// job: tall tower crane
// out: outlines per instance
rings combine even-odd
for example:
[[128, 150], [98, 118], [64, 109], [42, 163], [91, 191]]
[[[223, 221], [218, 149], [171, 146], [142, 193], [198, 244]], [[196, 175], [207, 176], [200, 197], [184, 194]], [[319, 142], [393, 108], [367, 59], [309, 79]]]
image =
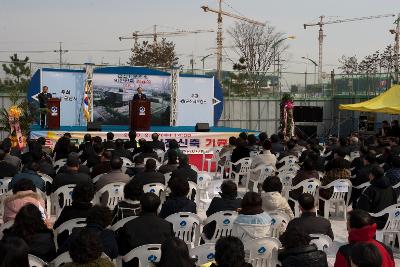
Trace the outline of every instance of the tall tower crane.
[[322, 74], [323, 52], [323, 42], [325, 35], [324, 36], [323, 26], [328, 24], [332, 24], [349, 22], [367, 20], [383, 18], [397, 16], [393, 14], [384, 14], [386, 15], [368, 16], [362, 17], [337, 20], [328, 21], [324, 21], [325, 16], [320, 16], [320, 21], [316, 23], [308, 24], [304, 24], [304, 29], [307, 29], [307, 27], [315, 26], [319, 26], [319, 33], [318, 37], [319, 45], [319, 56], [318, 77], [318, 83], [321, 84], [322, 82]]
[[222, 58], [222, 15], [230, 17], [250, 23], [262, 26], [264, 26], [267, 24], [260, 22], [256, 21], [245, 17], [230, 13], [227, 12], [222, 10], [222, 1], [224, 0], [218, 0], [219, 2], [219, 6], [218, 10], [207, 7], [209, 6], [204, 6], [200, 7], [205, 11], [203, 12], [212, 12], [218, 14], [217, 19], [218, 30], [217, 31], [217, 49], [216, 53], [217, 57], [217, 80], [221, 80]]

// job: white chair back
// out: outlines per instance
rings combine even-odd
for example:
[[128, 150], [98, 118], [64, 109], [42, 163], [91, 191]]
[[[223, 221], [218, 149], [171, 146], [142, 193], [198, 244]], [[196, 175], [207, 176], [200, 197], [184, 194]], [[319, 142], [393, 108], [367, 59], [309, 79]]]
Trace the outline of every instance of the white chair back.
[[198, 167], [197, 166], [193, 164], [189, 164], [192, 170], [196, 171], [198, 174], [200, 172]]
[[[187, 196], [188, 199], [192, 200], [197, 204], [195, 205], [199, 205], [200, 200], [199, 196], [199, 192], [197, 184], [191, 181], [189, 181], [189, 192]], [[193, 195], [193, 194], [195, 194], [194, 198]]]
[[54, 267], [58, 267], [63, 265], [67, 263], [73, 262], [72, 257], [71, 259], [70, 255], [68, 251], [57, 256], [49, 265], [50, 266]]
[[164, 184], [160, 183], [151, 183], [143, 185], [143, 189], [144, 193], [153, 193], [161, 197], [161, 196], [165, 191], [166, 186]]
[[327, 189], [333, 189], [333, 193], [330, 199], [325, 199], [319, 195], [319, 199], [322, 200], [323, 206], [318, 207], [324, 210], [324, 217], [328, 219], [329, 217], [331, 205], [335, 203], [335, 213], [338, 214], [339, 205], [343, 206], [343, 214], [345, 221], [347, 218], [347, 207], [349, 204], [352, 188], [352, 184], [350, 180], [346, 179], [340, 179], [336, 180], [325, 186], [320, 186], [318, 190]]
[[280, 167], [277, 171], [279, 172], [283, 172], [292, 173], [296, 174], [299, 169], [300, 171], [300, 166], [299, 166], [296, 164], [292, 164], [290, 165], [284, 165]]
[[[318, 199], [318, 189], [321, 183], [319, 180], [320, 179], [311, 178], [309, 179], [304, 180], [295, 186], [293, 186], [291, 187], [291, 191], [294, 190], [301, 188], [302, 188], [302, 193], [308, 193], [314, 196], [315, 199]], [[289, 200], [293, 201], [295, 203], [294, 212], [295, 210], [295, 215], [297, 218], [300, 214], [300, 210], [298, 201], [294, 199], [289, 196]]]
[[206, 172], [200, 172], [199, 174], [198, 172], [197, 183], [197, 184], [199, 199], [203, 199], [206, 198], [207, 191], [212, 180], [212, 178], [210, 174]]
[[310, 234], [310, 237], [314, 238], [310, 241], [310, 244], [314, 244], [317, 246], [318, 250], [325, 251], [330, 247], [333, 241], [332, 240], [329, 236], [322, 234]]
[[297, 157], [292, 155], [289, 155], [284, 157], [277, 163], [284, 163], [284, 165], [291, 165], [295, 164], [300, 160]]
[[380, 241], [393, 248], [394, 248], [396, 237], [397, 235], [397, 239], [400, 240], [400, 203], [397, 203], [386, 208], [380, 212], [378, 213], [371, 213], [370, 215], [374, 217], [380, 217], [384, 215], [388, 215], [388, 218], [385, 225], [382, 229], [377, 231], [376, 236], [376, 240]]
[[46, 267], [48, 264], [46, 262], [34, 255], [28, 254], [28, 258], [29, 264], [30, 267]]
[[[203, 150], [202, 161], [202, 171], [204, 171], [204, 165], [206, 161], [207, 163], [207, 170], [205, 171], [210, 172], [211, 170], [211, 164], [213, 163], [217, 164], [220, 159], [219, 154], [222, 148], [223, 147], [214, 147], [207, 151], [205, 150]], [[206, 154], [211, 154], [212, 152], [212, 157], [210, 158], [206, 158]]]
[[166, 152], [161, 149], [154, 149], [154, 152], [156, 152], [158, 157], [158, 161], [161, 162], [163, 162], [164, 156], [164, 155]]
[[13, 227], [14, 221], [15, 220], [10, 220], [12, 221], [8, 221], [8, 222], [1, 225], [0, 228], [0, 239], [2, 239], [4, 235], [4, 230], [9, 229], [12, 225]]
[[[251, 169], [249, 177], [249, 179], [247, 179], [245, 189], [246, 187], [246, 191], [250, 190], [248, 191], [258, 192], [258, 185], [263, 183], [266, 178], [270, 176], [275, 174], [276, 171], [274, 167], [269, 165], [263, 164], [261, 164], [256, 167], [252, 169]], [[252, 182], [252, 184], [249, 188], [249, 182]]]
[[[76, 185], [74, 184], [68, 184], [70, 185], [65, 185], [58, 188], [55, 192], [51, 194], [50, 199], [51, 197], [51, 208], [52, 214], [54, 214], [58, 217], [60, 214], [63, 207], [72, 205], [72, 193]], [[62, 199], [62, 207], [60, 204], [60, 199]]]
[[209, 243], [198, 246], [189, 249], [190, 256], [197, 259], [196, 264], [196, 266], [200, 266], [207, 263], [215, 260], [215, 244], [213, 243]]
[[207, 244], [208, 243], [214, 243], [221, 237], [229, 236], [232, 234], [232, 230], [233, 224], [236, 219], [238, 215], [238, 213], [234, 211], [220, 211], [222, 212], [217, 212], [208, 217], [204, 223], [204, 225], [205, 225], [213, 221], [217, 222], [216, 223], [216, 227], [214, 232], [212, 238], [208, 240], [203, 234], [203, 239], [205, 239]]
[[[107, 203], [107, 207], [108, 207], [112, 210], [113, 210], [120, 200], [124, 199], [124, 189], [125, 183], [121, 182], [116, 182], [118, 183], [111, 183], [106, 185], [98, 191], [96, 193], [94, 197], [94, 201], [96, 204]], [[102, 200], [102, 197], [106, 197], [108, 194], [108, 198], [106, 202]]]
[[57, 173], [58, 171], [58, 170], [66, 164], [67, 160], [65, 157], [64, 159], [60, 159], [54, 162], [53, 166], [56, 171]]
[[123, 262], [128, 262], [135, 258], [138, 258], [139, 262], [139, 267], [154, 267], [154, 263], [160, 262], [159, 261], [161, 257], [161, 245], [159, 244], [150, 244], [146, 245], [140, 246], [132, 250], [124, 256], [122, 258]]
[[189, 245], [189, 244], [193, 247], [199, 245], [200, 237], [200, 229], [201, 221], [200, 217], [193, 213], [187, 212], [179, 212], [169, 216], [165, 219], [173, 224], [173, 228], [175, 236], [179, 238]]
[[67, 231], [69, 236], [71, 234], [74, 228], [78, 228], [85, 227], [86, 225], [86, 218], [75, 218], [77, 219], [72, 219], [65, 222], [59, 226], [55, 229], [54, 230], [54, 241], [57, 249], [58, 247], [58, 245], [57, 238], [59, 234], [65, 231]]
[[270, 236], [272, 237], [279, 238], [280, 235], [285, 231], [288, 224], [290, 220], [290, 218], [286, 213], [279, 211], [275, 211], [271, 212], [268, 212], [268, 213], [271, 217]]
[[104, 173], [100, 173], [102, 174], [99, 174], [92, 179], [92, 181], [93, 183], [97, 183], [102, 176], [106, 174]]
[[[230, 162], [230, 171], [229, 178], [232, 179], [232, 173], [234, 177], [234, 181], [238, 186], [240, 176], [242, 175], [247, 180], [250, 174], [252, 159], [249, 157], [245, 157], [247, 158], [243, 158], [234, 163], [232, 162]], [[240, 165], [240, 169], [238, 170], [234, 170], [236, 166], [237, 166]]]
[[254, 267], [273, 267], [277, 266], [278, 262], [278, 250], [281, 246], [281, 245], [278, 239], [271, 237], [262, 237], [264, 238], [259, 238], [247, 241], [244, 245], [245, 249], [245, 255], [246, 261]]
[[169, 184], [168, 183], [171, 178], [171, 176], [172, 172], [169, 172], [164, 174], [165, 180], [165, 184]]
[[[5, 177], [2, 179], [0, 179], [0, 215], [1, 217], [4, 213], [4, 201], [6, 197], [12, 193], [12, 192], [8, 190], [8, 187], [10, 182], [12, 178], [13, 177]], [[10, 192], [10, 194], [7, 193]]]
[[294, 173], [281, 172], [277, 175], [280, 179], [283, 187], [282, 190], [282, 196], [286, 198], [287, 200], [289, 197], [289, 192], [292, 186], [292, 181], [296, 174]]
[[360, 152], [358, 151], [352, 151], [354, 152], [350, 152], [350, 161], [352, 161], [356, 158], [360, 157]]
[[136, 216], [130, 216], [125, 218], [124, 218], [118, 221], [110, 227], [111, 230], [115, 232], [125, 225], [128, 222], [138, 217]]
[[260, 151], [250, 151], [249, 154], [251, 158], [252, 158], [259, 155], [260, 153]]
[[121, 158], [123, 162], [122, 168], [121, 169], [123, 173], [125, 173], [127, 169], [127, 168], [132, 167], [134, 167], [134, 165], [131, 160], [127, 159], [129, 158], [122, 157]]

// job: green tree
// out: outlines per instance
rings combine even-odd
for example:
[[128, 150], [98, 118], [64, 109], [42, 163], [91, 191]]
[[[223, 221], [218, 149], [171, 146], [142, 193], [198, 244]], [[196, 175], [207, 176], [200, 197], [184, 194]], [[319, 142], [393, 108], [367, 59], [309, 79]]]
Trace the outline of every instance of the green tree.
[[175, 45], [174, 43], [163, 38], [161, 42], [151, 44], [147, 41], [143, 41], [142, 44], [136, 44], [132, 50], [132, 55], [128, 63], [128, 64], [138, 66], [161, 67], [167, 68], [178, 65], [178, 58], [175, 52]]
[[2, 64], [2, 68], [5, 74], [6, 74], [6, 78], [2, 81], [0, 79], [0, 87], [4, 91], [13, 91], [15, 90], [21, 92], [26, 92], [30, 81], [31, 72], [28, 61], [29, 61], [29, 57], [25, 57], [23, 60], [19, 59], [17, 54], [13, 54], [15, 55], [10, 56], [11, 63], [6, 64]]

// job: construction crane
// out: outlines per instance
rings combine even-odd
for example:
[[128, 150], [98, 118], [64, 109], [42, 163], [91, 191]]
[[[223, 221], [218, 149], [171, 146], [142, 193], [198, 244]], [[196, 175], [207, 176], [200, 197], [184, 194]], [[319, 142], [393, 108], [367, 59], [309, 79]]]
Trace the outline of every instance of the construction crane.
[[220, 82], [221, 80], [222, 58], [222, 15], [230, 17], [250, 23], [262, 26], [264, 26], [267, 24], [260, 22], [256, 21], [245, 17], [230, 13], [227, 12], [222, 10], [222, 0], [218, 0], [219, 2], [219, 6], [218, 10], [207, 7], [209, 6], [204, 6], [200, 7], [205, 11], [203, 12], [212, 12], [218, 14], [217, 21], [218, 28], [217, 33], [217, 49], [216, 53], [217, 57], [217, 69], [216, 67], [217, 74], [217, 78]]
[[201, 33], [214, 32], [214, 30], [190, 30], [192, 31], [185, 30], [181, 30], [170, 32], [157, 32], [157, 25], [153, 25], [153, 33], [141, 33], [138, 31], [133, 32], [131, 37], [119, 37], [120, 41], [128, 39], [132, 39], [135, 40], [135, 46], [137, 43], [139, 38], [153, 38], [153, 43], [156, 44], [157, 42], [157, 37], [160, 36], [171, 37], [184, 36], [190, 34], [197, 34]]
[[318, 83], [322, 85], [322, 80], [323, 52], [323, 42], [325, 35], [324, 36], [323, 26], [328, 24], [332, 24], [349, 22], [367, 20], [383, 18], [390, 17], [394, 17], [397, 15], [393, 14], [384, 14], [386, 15], [368, 16], [356, 18], [345, 19], [328, 21], [324, 21], [325, 16], [320, 16], [320, 21], [316, 23], [306, 24], [303, 25], [305, 30], [307, 27], [318, 26], [319, 26], [319, 33], [318, 37], [319, 45], [319, 56], [318, 77]]
[[400, 43], [400, 12], [394, 24], [396, 25], [396, 28], [394, 29], [390, 29], [389, 32], [395, 36], [394, 50], [395, 58], [395, 75], [396, 81], [399, 85], [400, 84], [399, 77], [399, 61]]

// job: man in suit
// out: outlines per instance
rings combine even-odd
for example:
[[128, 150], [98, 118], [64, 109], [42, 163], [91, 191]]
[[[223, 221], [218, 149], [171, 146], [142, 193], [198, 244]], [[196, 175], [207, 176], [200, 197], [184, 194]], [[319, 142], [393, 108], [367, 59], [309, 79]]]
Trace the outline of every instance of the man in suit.
[[163, 174], [156, 171], [156, 161], [153, 159], [148, 159], [145, 164], [145, 168], [144, 172], [138, 173], [137, 173], [133, 179], [135, 179], [141, 183], [143, 185], [149, 184], [152, 183], [160, 183], [165, 184], [165, 178]]
[[151, 144], [153, 149], [155, 150], [158, 149], [164, 151], [165, 151], [165, 143], [161, 141], [158, 140], [159, 136], [157, 133], [153, 133], [152, 136], [152, 140]]
[[46, 117], [47, 111], [43, 109], [47, 109], [48, 107], [48, 99], [53, 97], [52, 96], [49, 92], [48, 94], [48, 88], [47, 86], [43, 86], [42, 91], [38, 96], [39, 104], [39, 108], [41, 109], [40, 114], [40, 122], [41, 128], [47, 127], [46, 126], [47, 122], [46, 121]]
[[143, 88], [139, 86], [137, 89], [137, 93], [134, 95], [133, 100], [146, 100], [147, 98], [145, 94], [143, 94]]
[[140, 200], [142, 211], [142, 215], [126, 223], [118, 232], [117, 241], [118, 239], [119, 255], [125, 255], [134, 248], [147, 244], [162, 244], [165, 240], [173, 237], [174, 236], [172, 224], [157, 216], [157, 211], [160, 204], [160, 200], [158, 196], [153, 193], [145, 193]]
[[111, 171], [104, 175], [100, 177], [100, 179], [96, 182], [95, 187], [96, 192], [108, 184], [117, 182], [128, 183], [130, 179], [129, 175], [126, 174], [122, 172], [123, 160], [119, 157], [114, 157], [111, 161]]
[[197, 183], [197, 175], [198, 175], [196, 171], [192, 169], [190, 165], [189, 164], [189, 159], [187, 155], [183, 154], [179, 155], [179, 165], [176, 170], [172, 171], [171, 176], [171, 178], [180, 177], [186, 178], [189, 181], [193, 181], [191, 182]]

